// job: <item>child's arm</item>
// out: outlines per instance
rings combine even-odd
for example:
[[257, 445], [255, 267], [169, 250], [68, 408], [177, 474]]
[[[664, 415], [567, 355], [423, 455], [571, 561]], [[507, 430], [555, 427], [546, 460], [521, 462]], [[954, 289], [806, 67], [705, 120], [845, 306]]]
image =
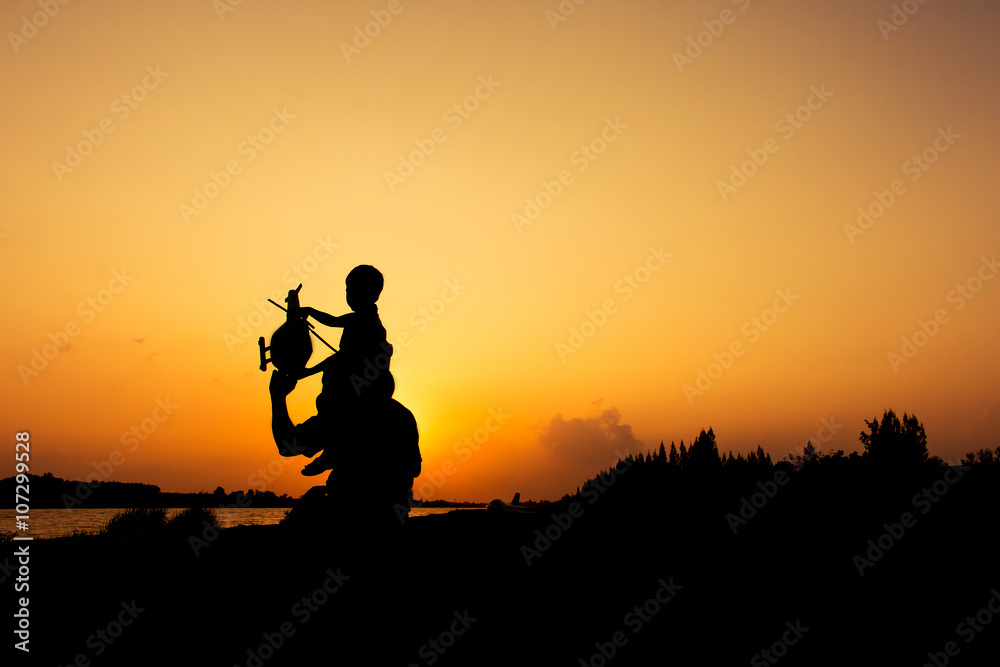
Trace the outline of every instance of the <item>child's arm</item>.
[[304, 368], [301, 372], [292, 375], [296, 380], [303, 379], [310, 376], [325, 370], [323, 363], [325, 362], [318, 362], [314, 367], [310, 368]]
[[344, 327], [349, 321], [349, 316], [334, 316], [310, 307], [301, 307], [300, 312], [307, 317], [312, 317], [318, 322], [326, 326], [333, 327]]

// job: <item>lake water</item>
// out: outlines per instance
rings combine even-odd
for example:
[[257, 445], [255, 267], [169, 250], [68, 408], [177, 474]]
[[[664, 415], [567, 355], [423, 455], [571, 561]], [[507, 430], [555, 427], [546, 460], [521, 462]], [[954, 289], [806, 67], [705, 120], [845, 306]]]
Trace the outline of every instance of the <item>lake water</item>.
[[[15, 524], [16, 512], [12, 509], [0, 509], [0, 530], [15, 531], [17, 535], [34, 537], [36, 539], [47, 539], [69, 535], [76, 531], [99, 531], [106, 522], [122, 510], [116, 508], [98, 509], [39, 509], [29, 512], [29, 531], [17, 531]], [[226, 528], [238, 525], [269, 525], [279, 523], [285, 516], [289, 508], [214, 508], [220, 527]], [[410, 517], [444, 513], [463, 508], [411, 508]], [[168, 519], [184, 510], [179, 508], [166, 509]]]

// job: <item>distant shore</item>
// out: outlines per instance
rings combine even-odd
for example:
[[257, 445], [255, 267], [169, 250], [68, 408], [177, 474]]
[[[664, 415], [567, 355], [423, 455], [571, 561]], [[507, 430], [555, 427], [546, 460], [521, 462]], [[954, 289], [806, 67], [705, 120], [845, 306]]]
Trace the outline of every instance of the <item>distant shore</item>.
[[[42, 475], [28, 474], [30, 507], [34, 509], [68, 509], [77, 508], [100, 509], [123, 509], [145, 507], [176, 508], [206, 508], [210, 507], [235, 508], [291, 508], [299, 501], [299, 497], [254, 490], [227, 492], [219, 486], [214, 492], [183, 493], [161, 491], [158, 486], [140, 483], [107, 481], [90, 482], [64, 479], [46, 473]], [[412, 507], [443, 508], [483, 508], [487, 502], [431, 500], [415, 500]], [[15, 477], [0, 478], [0, 509], [14, 509]], [[529, 507], [549, 504], [544, 501], [540, 503], [526, 503]]]

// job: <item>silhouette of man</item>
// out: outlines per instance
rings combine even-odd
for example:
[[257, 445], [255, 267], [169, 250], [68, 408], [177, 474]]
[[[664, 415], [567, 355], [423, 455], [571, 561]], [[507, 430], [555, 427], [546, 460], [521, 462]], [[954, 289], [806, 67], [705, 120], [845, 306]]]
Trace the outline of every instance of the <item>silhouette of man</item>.
[[296, 378], [273, 370], [269, 385], [272, 408], [272, 434], [281, 456], [312, 456], [321, 450], [334, 453], [334, 465], [325, 487], [314, 487], [303, 498], [303, 504], [309, 498], [313, 504], [325, 508], [321, 514], [337, 515], [344, 523], [353, 524], [366, 531], [401, 526], [396, 510], [399, 505], [408, 507], [412, 498], [412, 482], [420, 473], [421, 464], [416, 423], [412, 413], [397, 401], [390, 398], [359, 402], [351, 426], [320, 413], [297, 425], [293, 424], [287, 410], [286, 397], [297, 384]]

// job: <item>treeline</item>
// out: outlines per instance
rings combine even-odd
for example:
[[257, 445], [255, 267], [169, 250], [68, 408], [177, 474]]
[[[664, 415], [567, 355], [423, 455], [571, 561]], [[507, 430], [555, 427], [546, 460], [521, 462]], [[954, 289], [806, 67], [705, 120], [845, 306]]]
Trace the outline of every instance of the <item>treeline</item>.
[[478, 508], [485, 507], [485, 503], [480, 503], [468, 501], [426, 500], [413, 499], [410, 507], [435, 508]]
[[[467, 501], [427, 500], [426, 501], [415, 498], [411, 503], [411, 507], [418, 508], [485, 508], [487, 503]], [[544, 500], [540, 501], [535, 501], [529, 500], [519, 502], [519, 506], [527, 508], [536, 508], [545, 506], [551, 504], [551, 501]]]
[[129, 482], [103, 481], [89, 482], [63, 479], [46, 472], [42, 475], [28, 474], [28, 494], [23, 494], [25, 484], [18, 485], [14, 477], [0, 479], [0, 507], [13, 509], [17, 485], [22, 496], [27, 495], [29, 508], [34, 509], [63, 508], [123, 508], [146, 507], [181, 508], [206, 507], [247, 507], [264, 508], [291, 507], [298, 500], [285, 494], [279, 496], [270, 491], [238, 491], [228, 493], [220, 486], [214, 492], [185, 493], [163, 492], [157, 485]]
[[[618, 461], [615, 466], [588, 480], [576, 490], [576, 495], [565, 495], [562, 501], [602, 493], [620, 477], [631, 470], [657, 470], [669, 476], [687, 473], [697, 477], [715, 473], [739, 477], [764, 477], [779, 469], [789, 472], [806, 467], [830, 470], [840, 466], [869, 469], [875, 472], [923, 467], [942, 468], [949, 465], [937, 456], [929, 456], [925, 429], [915, 416], [904, 414], [902, 420], [891, 410], [886, 410], [882, 419], [865, 420], [867, 430], [860, 433], [859, 440], [863, 447], [863, 452], [853, 451], [848, 455], [842, 450], [822, 452], [810, 440], [800, 449], [775, 463], [759, 444], [757, 449], [747, 454], [720, 453], [713, 430], [702, 430], [689, 447], [681, 440], [679, 446], [672, 442], [668, 450], [663, 441], [656, 450], [628, 455]], [[1000, 445], [993, 450], [986, 448], [967, 453], [960, 461], [960, 465], [973, 467], [1000, 465]], [[648, 477], [644, 472], [630, 477]]]

